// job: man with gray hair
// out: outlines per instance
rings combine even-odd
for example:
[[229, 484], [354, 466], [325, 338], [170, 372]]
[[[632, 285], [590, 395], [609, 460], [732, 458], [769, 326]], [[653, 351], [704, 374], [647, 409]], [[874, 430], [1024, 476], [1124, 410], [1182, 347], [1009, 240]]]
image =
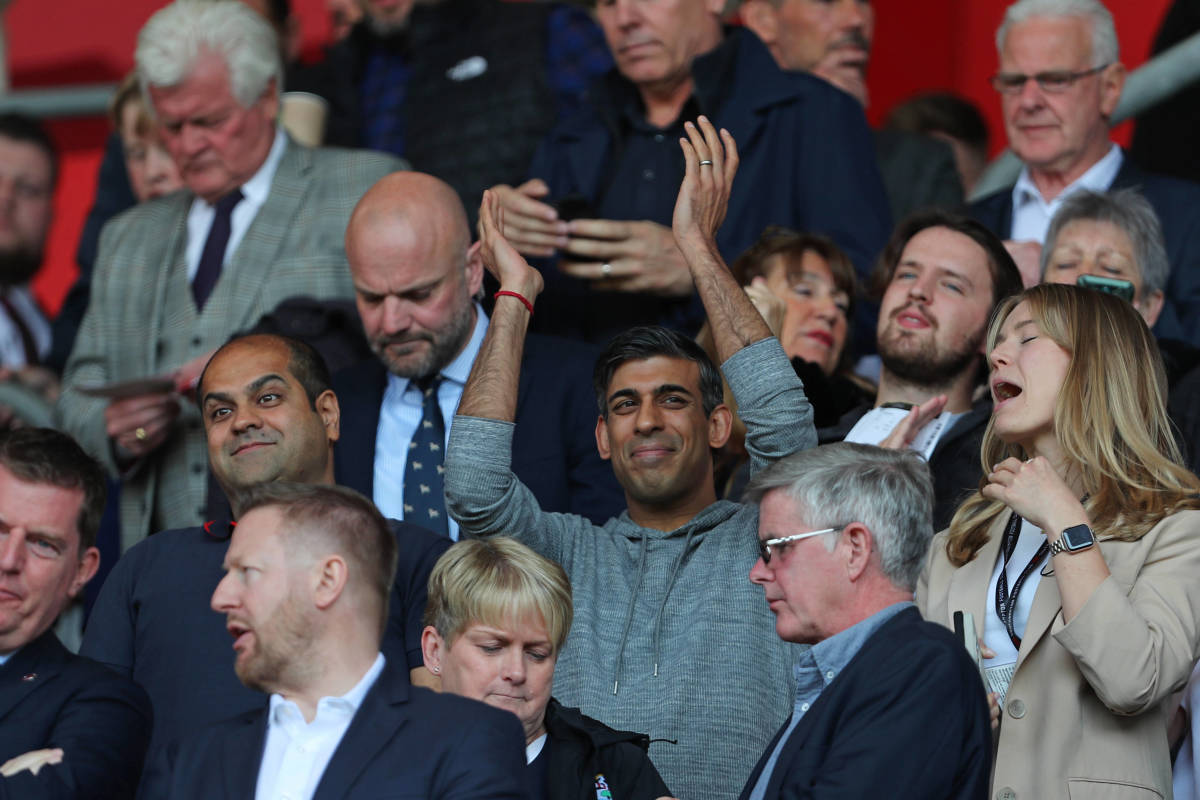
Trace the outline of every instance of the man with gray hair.
[[312, 149], [296, 144], [276, 125], [282, 69], [275, 33], [263, 18], [236, 0], [178, 0], [152, 16], [139, 34], [136, 57], [144, 93], [187, 189], [136, 207], [113, 219], [102, 234], [89, 307], [67, 366], [59, 409], [64, 425], [123, 482], [121, 513], [123, 550], [156, 529], [194, 526], [203, 521], [207, 484], [206, 447], [198, 412], [179, 397], [192, 390], [201, 367], [232, 331], [247, 329], [289, 297], [350, 300], [353, 294], [341, 238], [354, 204], [377, 179], [403, 165], [399, 160], [379, 154]]
[[1200, 343], [1200, 185], [1150, 174], [1137, 167], [1110, 138], [1109, 125], [1126, 80], [1111, 13], [1099, 0], [1021, 0], [1009, 6], [996, 36], [1000, 68], [990, 81], [1000, 95], [1009, 147], [1025, 164], [1014, 186], [994, 193], [973, 204], [970, 213], [1007, 241], [1029, 284], [1036, 281], [1040, 253], [1051, 219], [1068, 196], [1083, 189], [1097, 192], [1137, 187], [1152, 205], [1161, 222], [1172, 270], [1161, 313], [1154, 328], [1155, 335]]
[[914, 452], [847, 443], [839, 443], [792, 454], [753, 478], [747, 496], [759, 504], [758, 559], [749, 580], [762, 586], [781, 640], [812, 645], [794, 667], [796, 686], [794, 712], [764, 753], [741, 794], [742, 800], [803, 796], [867, 797], [877, 795], [882, 786], [901, 786], [906, 797], [971, 798], [986, 796], [990, 770], [991, 739], [983, 684], [964, 647], [946, 629], [922, 620], [911, 599], [931, 541], [932, 484], [925, 462]]

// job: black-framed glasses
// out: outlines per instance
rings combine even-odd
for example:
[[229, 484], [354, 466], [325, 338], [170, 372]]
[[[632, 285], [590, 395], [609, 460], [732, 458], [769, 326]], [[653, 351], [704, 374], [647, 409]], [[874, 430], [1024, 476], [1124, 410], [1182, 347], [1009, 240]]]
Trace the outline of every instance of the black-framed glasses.
[[1005, 95], [1014, 95], [1022, 91], [1028, 80], [1034, 80], [1042, 91], [1053, 94], [1065, 92], [1077, 81], [1106, 69], [1110, 64], [1102, 65], [1081, 71], [1055, 70], [1041, 72], [1031, 76], [1021, 73], [997, 73], [990, 78], [991, 84], [996, 91]]
[[844, 529], [845, 525], [838, 527], [833, 527], [815, 531], [791, 535], [783, 537], [757, 540], [759, 555], [764, 564], [769, 564], [772, 556], [772, 548], [779, 547], [800, 540], [815, 536], [838, 532]]

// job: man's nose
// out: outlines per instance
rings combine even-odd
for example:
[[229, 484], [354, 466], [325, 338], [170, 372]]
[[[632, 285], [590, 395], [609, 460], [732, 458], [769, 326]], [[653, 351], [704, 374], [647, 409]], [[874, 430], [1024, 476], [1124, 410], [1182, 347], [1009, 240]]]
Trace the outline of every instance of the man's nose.
[[406, 331], [412, 326], [412, 315], [409, 301], [398, 297], [389, 295], [383, 299], [383, 322], [384, 332], [390, 335]]
[[0, 572], [19, 572], [22, 568], [27, 557], [27, 546], [25, 533], [21, 528], [10, 529], [8, 534], [0, 538]]
[[226, 573], [214, 591], [210, 604], [212, 609], [220, 613], [226, 613], [236, 605], [235, 596], [232, 585], [232, 573]]

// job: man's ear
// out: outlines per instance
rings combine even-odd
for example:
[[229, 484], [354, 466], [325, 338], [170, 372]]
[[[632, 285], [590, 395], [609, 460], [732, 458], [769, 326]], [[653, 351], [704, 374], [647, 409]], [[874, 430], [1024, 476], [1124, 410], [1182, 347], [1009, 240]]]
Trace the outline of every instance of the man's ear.
[[724, 403], [715, 408], [709, 416], [708, 434], [710, 447], [716, 449], [722, 447], [728, 440], [732, 431], [733, 417], [731, 410]]
[[1127, 74], [1124, 65], [1118, 62], [1107, 67], [1100, 75], [1101, 87], [1101, 97], [1100, 110], [1105, 119], [1109, 119], [1114, 112], [1121, 97]]
[[332, 442], [338, 441], [340, 434], [340, 408], [338, 400], [333, 390], [326, 390], [317, 397], [315, 404], [316, 411], [320, 416], [327, 433], [328, 439]]
[[851, 581], [856, 581], [863, 575], [870, 561], [874, 548], [873, 536], [867, 527], [861, 523], [856, 523], [849, 524], [842, 532], [842, 545], [845, 549], [846, 554], [845, 565], [847, 576]]
[[484, 274], [484, 268], [481, 253], [481, 241], [476, 241], [467, 249], [466, 268], [466, 282], [470, 297], [476, 297], [482, 289]]
[[94, 546], [84, 551], [80, 558], [76, 574], [68, 588], [68, 596], [73, 599], [77, 597], [84, 587], [96, 573], [100, 564], [100, 551]]
[[604, 416], [600, 415], [598, 418], [595, 433], [597, 449], [602, 460], [609, 460], [611, 456], [607, 426]]
[[319, 610], [324, 610], [333, 605], [343, 592], [347, 584], [348, 578], [348, 567], [344, 559], [337, 555], [330, 555], [316, 562], [314, 569], [314, 582], [313, 603]]
[[749, 29], [763, 41], [769, 48], [776, 44], [778, 37], [778, 19], [776, 10], [768, 0], [746, 0], [740, 4], [739, 13], [744, 26]]

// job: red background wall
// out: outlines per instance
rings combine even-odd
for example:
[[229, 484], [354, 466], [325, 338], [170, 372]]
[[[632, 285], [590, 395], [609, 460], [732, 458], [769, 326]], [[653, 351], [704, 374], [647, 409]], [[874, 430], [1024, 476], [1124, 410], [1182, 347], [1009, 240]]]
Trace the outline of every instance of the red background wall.
[[[996, 67], [993, 36], [1008, 0], [875, 0], [877, 31], [870, 78], [871, 105], [868, 116], [876, 125], [892, 106], [923, 89], [951, 89], [972, 99], [984, 111], [993, 131], [993, 150], [1002, 149], [1004, 142], [997, 101], [986, 81]], [[6, 14], [10, 75], [15, 88], [117, 81], [131, 66], [137, 29], [164, 0], [123, 0], [105, 3], [94, 0], [14, 0]], [[54, 121], [50, 129], [64, 154], [46, 266], [35, 282], [35, 291], [49, 310], [56, 310], [75, 275], [74, 256], [77, 239], [93, 196], [100, 151], [109, 126], [103, 118]], [[1133, 68], [1143, 62], [1169, 0], [1106, 0], [1116, 19], [1124, 63]], [[316, 57], [328, 32], [323, 0], [291, 0], [301, 21], [306, 53]], [[1128, 141], [1128, 125], [1117, 131], [1119, 141]]]

